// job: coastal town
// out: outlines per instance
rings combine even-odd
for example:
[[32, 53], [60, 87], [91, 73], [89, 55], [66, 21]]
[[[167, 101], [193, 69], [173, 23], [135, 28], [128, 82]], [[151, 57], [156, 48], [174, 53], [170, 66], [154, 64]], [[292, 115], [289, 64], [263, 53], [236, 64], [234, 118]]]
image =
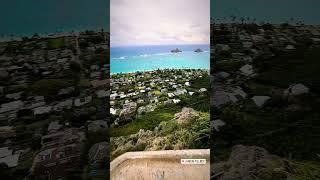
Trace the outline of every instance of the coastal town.
[[[209, 95], [207, 89], [209, 86], [209, 70], [201, 69], [166, 69], [143, 72], [113, 74], [111, 77], [110, 111], [111, 117], [111, 157], [112, 159], [126, 152], [131, 151], [157, 150], [166, 149], [184, 149], [190, 147], [192, 143], [197, 143], [196, 136], [192, 140], [188, 138], [187, 142], [178, 142], [178, 140], [173, 140], [169, 143], [169, 139], [174, 137], [176, 133], [185, 132], [186, 128], [180, 128], [181, 124], [199, 123], [203, 124], [203, 130], [210, 130], [209, 117]], [[204, 138], [201, 142], [205, 142]], [[166, 130], [165, 134], [162, 133]], [[135, 138], [139, 139], [134, 141]]]
[[[294, 23], [272, 24], [262, 22], [261, 24], [241, 18], [240, 22], [234, 21], [235, 17], [228, 23], [217, 23], [213, 18], [211, 25], [211, 100], [211, 126], [212, 130], [211, 149], [212, 156], [211, 175], [212, 179], [237, 179], [242, 180], [257, 179], [320, 179], [318, 154], [319, 150], [319, 141], [313, 138], [319, 135], [319, 108], [320, 96], [319, 81], [320, 74], [316, 67], [319, 67], [320, 31], [320, 26], [310, 25], [305, 25], [301, 22]], [[274, 165], [275, 161], [280, 162]]]
[[68, 176], [76, 178], [82, 176], [98, 176], [108, 177], [105, 167], [108, 163], [108, 152], [109, 142], [107, 134], [108, 122], [107, 124], [109, 97], [109, 32], [97, 31], [74, 32], [41, 36], [35, 34], [34, 36], [0, 42], [0, 152], [1, 176], [5, 179], [56, 179]]

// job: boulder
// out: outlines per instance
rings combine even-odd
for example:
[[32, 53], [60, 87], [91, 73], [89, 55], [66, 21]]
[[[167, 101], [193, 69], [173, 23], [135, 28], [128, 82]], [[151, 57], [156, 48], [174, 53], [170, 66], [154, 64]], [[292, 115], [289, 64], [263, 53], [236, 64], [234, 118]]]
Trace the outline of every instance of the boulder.
[[190, 122], [198, 117], [199, 117], [199, 113], [193, 109], [192, 108], [188, 108], [184, 107], [181, 112], [175, 114], [174, 116], [174, 120], [180, 124], [188, 123]]
[[60, 122], [56, 121], [54, 121], [50, 123], [47, 130], [50, 134], [51, 133], [59, 131], [59, 130], [64, 126], [58, 123]]
[[213, 106], [218, 107], [220, 107], [221, 106], [232, 102], [227, 92], [226, 92], [222, 90], [216, 90], [218, 91], [214, 91], [212, 96], [211, 96], [210, 100], [213, 105]]
[[24, 102], [19, 100], [20, 101], [15, 101], [7, 103], [1, 104], [0, 113], [11, 111], [15, 110], [19, 110], [19, 109], [23, 108], [24, 104]]
[[223, 121], [219, 119], [215, 120], [214, 120], [210, 122], [211, 128], [213, 128], [218, 132], [219, 132], [219, 128], [225, 125], [226, 123]]
[[232, 151], [228, 160], [229, 161], [216, 163], [211, 164], [211, 173], [213, 177], [218, 177], [224, 180], [254, 180], [261, 175], [261, 173], [269, 167], [272, 167], [273, 161], [276, 157], [268, 153], [265, 149], [255, 146], [249, 146], [237, 145], [232, 148]]
[[42, 107], [38, 107], [33, 109], [34, 113], [34, 115], [40, 115], [45, 114], [51, 112], [52, 108], [53, 110], [52, 106], [40, 106]]
[[290, 86], [289, 87], [289, 88], [285, 90], [284, 94], [293, 95], [299, 95], [304, 94], [309, 92], [309, 88], [305, 86], [302, 84], [294, 84]]
[[137, 107], [137, 103], [133, 102], [129, 102], [129, 103], [124, 104], [119, 116], [120, 118], [120, 120], [124, 120], [125, 121], [129, 120], [134, 119], [136, 113]]
[[254, 76], [255, 74], [254, 73], [253, 66], [248, 64], [247, 64], [243, 66], [239, 69], [243, 75], [250, 77]]
[[170, 51], [173, 53], [177, 53], [182, 52], [180, 49], [176, 48], [176, 49]]
[[109, 143], [107, 142], [101, 142], [93, 145], [90, 149], [88, 154], [89, 160], [92, 165], [96, 165], [102, 163], [108, 163], [109, 157]]
[[219, 72], [214, 76], [218, 79], [216, 80], [222, 80], [227, 78], [231, 75], [229, 73], [222, 71], [223, 72]]
[[194, 51], [194, 52], [201, 53], [199, 52], [203, 52], [203, 50], [199, 48]]
[[252, 99], [254, 102], [258, 107], [262, 107], [270, 98], [269, 96], [254, 96]]

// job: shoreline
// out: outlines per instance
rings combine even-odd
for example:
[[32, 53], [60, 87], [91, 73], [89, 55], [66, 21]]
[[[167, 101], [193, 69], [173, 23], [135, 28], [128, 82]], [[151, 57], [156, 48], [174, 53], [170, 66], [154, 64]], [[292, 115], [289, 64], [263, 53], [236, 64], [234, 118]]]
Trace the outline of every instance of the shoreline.
[[102, 32], [107, 33], [109, 33], [109, 30], [107, 31], [103, 28], [99, 29], [92, 29], [74, 30], [70, 30], [61, 32], [45, 33], [37, 33], [21, 35], [17, 35], [17, 34], [12, 36], [8, 35], [4, 35], [3, 37], [0, 37], [0, 42], [20, 41], [24, 40], [23, 39], [23, 38], [27, 38], [32, 39], [34, 35], [38, 35], [38, 38], [42, 39], [49, 38], [56, 38], [70, 36], [74, 36], [78, 34], [85, 33], [86, 31], [93, 32], [98, 33], [96, 32], [101, 32], [101, 29], [105, 30]]
[[161, 69], [147, 70], [143, 70], [131, 72], [125, 72], [111, 73], [110, 71], [110, 76], [115, 75], [119, 75], [132, 74], [141, 73], [139, 72], [148, 73], [155, 72], [159, 70], [162, 71], [166, 71], [181, 70], [199, 70], [210, 71], [210, 67], [208, 68], [171, 68]]

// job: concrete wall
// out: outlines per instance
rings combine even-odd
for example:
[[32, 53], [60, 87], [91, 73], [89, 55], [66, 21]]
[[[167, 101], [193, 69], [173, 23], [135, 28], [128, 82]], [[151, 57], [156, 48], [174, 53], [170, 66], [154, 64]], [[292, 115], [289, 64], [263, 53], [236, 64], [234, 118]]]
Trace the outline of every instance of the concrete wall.
[[[111, 180], [210, 180], [210, 149], [200, 149], [198, 150], [177, 150], [155, 151], [131, 152], [126, 153], [122, 155], [115, 159], [111, 162], [110, 171]], [[206, 159], [206, 164], [197, 164], [193, 165], [185, 164], [181, 164], [181, 159]]]

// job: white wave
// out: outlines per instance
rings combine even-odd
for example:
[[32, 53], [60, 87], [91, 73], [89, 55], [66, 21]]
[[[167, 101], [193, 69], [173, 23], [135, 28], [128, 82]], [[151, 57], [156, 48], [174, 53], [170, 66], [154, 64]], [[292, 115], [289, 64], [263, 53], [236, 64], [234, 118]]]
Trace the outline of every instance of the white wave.
[[151, 55], [147, 54], [142, 54], [138, 56], [142, 57], [149, 57]]
[[122, 57], [113, 58], [111, 59], [119, 60], [123, 60], [127, 58], [126, 56], [120, 56]]

